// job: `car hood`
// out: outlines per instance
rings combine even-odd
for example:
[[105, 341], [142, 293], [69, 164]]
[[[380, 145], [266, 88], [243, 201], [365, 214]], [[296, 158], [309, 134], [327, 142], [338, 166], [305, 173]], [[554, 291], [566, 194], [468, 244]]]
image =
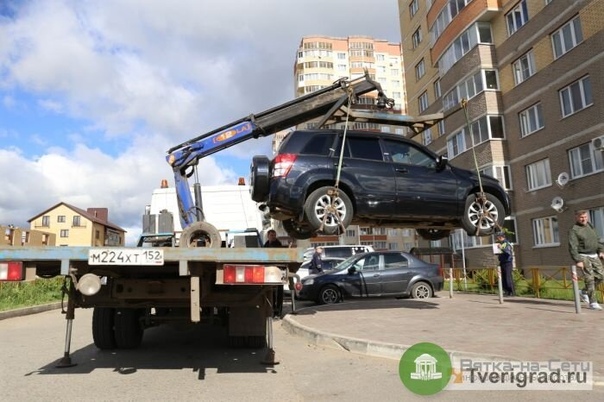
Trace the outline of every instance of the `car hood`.
[[[473, 182], [478, 183], [479, 179], [478, 174], [474, 171], [469, 170], [457, 167], [450, 165], [452, 171], [456, 176], [466, 178], [473, 181]], [[483, 181], [485, 180], [491, 182], [499, 184], [499, 181], [494, 177], [489, 175], [481, 174], [480, 177]]]

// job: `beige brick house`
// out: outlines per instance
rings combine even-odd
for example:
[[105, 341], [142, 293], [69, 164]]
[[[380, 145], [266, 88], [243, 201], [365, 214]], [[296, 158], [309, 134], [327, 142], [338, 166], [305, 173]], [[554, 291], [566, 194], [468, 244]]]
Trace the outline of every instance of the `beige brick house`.
[[126, 230], [108, 221], [108, 208], [90, 208], [84, 210], [63, 202], [60, 202], [30, 219], [30, 229], [56, 234], [56, 246], [124, 246]]

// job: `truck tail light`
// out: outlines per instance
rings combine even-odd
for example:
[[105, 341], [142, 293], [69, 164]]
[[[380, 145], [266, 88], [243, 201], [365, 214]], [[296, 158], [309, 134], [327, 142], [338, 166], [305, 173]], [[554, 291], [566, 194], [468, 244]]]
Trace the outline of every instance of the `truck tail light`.
[[279, 154], [275, 157], [274, 162], [273, 173], [273, 177], [286, 177], [288, 174], [296, 159], [296, 155], [292, 154]]
[[243, 285], [248, 284], [282, 284], [282, 271], [277, 267], [273, 266], [251, 265], [239, 265], [225, 264], [222, 269], [218, 269], [216, 283], [219, 284], [239, 284]]
[[23, 265], [22, 262], [0, 262], [0, 281], [20, 281], [24, 279]]

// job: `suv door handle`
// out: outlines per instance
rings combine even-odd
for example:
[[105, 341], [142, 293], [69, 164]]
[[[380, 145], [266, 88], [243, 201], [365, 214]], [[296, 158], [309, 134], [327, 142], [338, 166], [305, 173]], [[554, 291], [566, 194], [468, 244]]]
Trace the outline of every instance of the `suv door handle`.
[[396, 168], [395, 171], [401, 173], [408, 173], [408, 169], [406, 168]]

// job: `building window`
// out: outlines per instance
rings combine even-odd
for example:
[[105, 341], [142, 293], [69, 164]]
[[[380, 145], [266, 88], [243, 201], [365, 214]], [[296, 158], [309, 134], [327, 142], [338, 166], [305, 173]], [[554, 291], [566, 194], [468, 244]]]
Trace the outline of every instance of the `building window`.
[[481, 170], [480, 173], [484, 175], [488, 175], [496, 178], [500, 183], [504, 189], [508, 190], [512, 190], [512, 182], [510, 178], [510, 171], [509, 166], [505, 165], [494, 165]]
[[73, 216], [73, 221], [72, 226], [77, 227], [81, 226], [81, 217], [77, 215], [75, 216]]
[[433, 84], [435, 96], [435, 98], [437, 98], [441, 97], [442, 93], [441, 92], [440, 79], [437, 79]]
[[428, 96], [427, 92], [424, 92], [419, 96], [418, 101], [419, 111], [420, 113], [427, 109], [429, 105]]
[[60, 236], [61, 238], [65, 238], [69, 237], [69, 230], [67, 229], [64, 229], [60, 230]]
[[531, 191], [546, 187], [551, 185], [551, 174], [550, 170], [549, 159], [545, 159], [526, 166], [526, 171], [528, 186], [528, 190]]
[[569, 150], [568, 154], [571, 170], [571, 177], [576, 178], [584, 176], [604, 170], [604, 153], [593, 148], [592, 143], [590, 142]]
[[50, 227], [50, 216], [46, 215], [42, 217], [42, 226], [45, 227]]
[[414, 49], [418, 47], [420, 44], [422, 40], [422, 37], [421, 28], [420, 26], [412, 35], [412, 44]]
[[588, 210], [589, 216], [589, 220], [594, 227], [598, 235], [600, 242], [604, 242], [604, 207], [597, 208]]
[[560, 57], [575, 47], [583, 41], [582, 30], [579, 17], [577, 16], [551, 35], [554, 54], [556, 59]]
[[452, 135], [447, 141], [447, 149], [449, 158], [452, 158], [464, 152], [467, 148], [466, 143], [467, 143], [465, 129], [463, 129], [457, 133]]
[[560, 100], [562, 112], [562, 117], [566, 117], [579, 111], [593, 104], [592, 91], [590, 77], [586, 76], [559, 91]]
[[544, 121], [542, 107], [541, 103], [538, 103], [519, 113], [520, 126], [521, 130], [521, 137], [527, 136], [543, 128], [544, 126]]
[[533, 54], [532, 50], [522, 56], [512, 65], [515, 84], [518, 85], [526, 80], [530, 77], [535, 74], [536, 71]]
[[98, 239], [96, 240], [100, 239], [100, 232], [101, 231], [97, 230], [95, 232], [95, 239]]
[[506, 15], [506, 19], [508, 32], [508, 36], [510, 36], [516, 32], [521, 27], [528, 22], [528, 11], [526, 3], [526, 0], [522, 0]]
[[550, 246], [559, 245], [559, 236], [558, 219], [554, 216], [549, 217], [541, 218], [532, 220], [533, 233], [534, 245], [538, 247], [541, 246]]
[[480, 70], [472, 76], [457, 85], [443, 97], [443, 109], [446, 111], [457, 106], [462, 99], [469, 100], [484, 90], [485, 88], [498, 90], [498, 85], [497, 74], [495, 70]]
[[423, 58], [415, 67], [416, 79], [418, 80], [422, 78], [425, 74], [425, 63]]
[[64, 223], [66, 221], [66, 217], [63, 215], [58, 215], [57, 218], [57, 222], [60, 223]]
[[422, 132], [422, 141], [423, 145], [427, 145], [431, 143], [432, 141], [432, 135], [430, 127]]
[[490, 139], [494, 138], [498, 138], [500, 139], [504, 137], [503, 132], [503, 125], [501, 116], [483, 116], [471, 124], [472, 133], [473, 137], [473, 145], [477, 145]]
[[444, 120], [440, 120], [437, 124], [439, 132], [439, 136], [441, 136], [445, 134], [446, 132], [445, 128], [445, 124]]
[[410, 4], [409, 5], [409, 14], [412, 19], [417, 12], [418, 10], [418, 0], [412, 0]]

